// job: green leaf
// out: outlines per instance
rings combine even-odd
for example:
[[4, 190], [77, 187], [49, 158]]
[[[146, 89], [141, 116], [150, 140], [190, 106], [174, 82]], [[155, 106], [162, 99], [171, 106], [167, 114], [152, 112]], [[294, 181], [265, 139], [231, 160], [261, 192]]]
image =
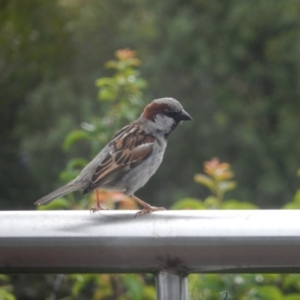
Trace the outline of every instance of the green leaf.
[[113, 60], [109, 61], [105, 64], [105, 66], [106, 68], [111, 69], [109, 68], [117, 69], [118, 67], [118, 62], [117, 62]]
[[143, 287], [142, 283], [141, 282], [137, 276], [139, 275], [129, 274], [123, 276], [123, 281], [125, 286], [129, 291], [131, 297], [130, 298], [130, 299], [137, 300], [142, 299]]
[[156, 299], [156, 291], [154, 286], [144, 286], [143, 288], [143, 292], [142, 299], [145, 300], [151, 300]]
[[90, 139], [89, 135], [86, 131], [80, 130], [77, 130], [73, 131], [69, 134], [67, 136], [64, 141], [63, 148], [65, 151], [69, 150], [72, 145], [73, 144], [78, 141], [81, 140], [85, 139], [89, 140]]
[[74, 169], [78, 168], [83, 169], [81, 168], [85, 167], [88, 162], [86, 159], [82, 158], [75, 158], [71, 160], [70, 160], [67, 165], [67, 169]]
[[68, 209], [70, 206], [68, 201], [64, 198], [58, 198], [54, 200], [47, 205], [37, 206], [37, 209], [40, 210], [59, 210]]
[[9, 276], [8, 276], [4, 274], [0, 274], [0, 280], [5, 281], [9, 281]]
[[282, 300], [282, 294], [280, 290], [277, 286], [267, 285], [265, 286], [256, 287], [256, 288], [258, 299], [263, 300]]
[[219, 200], [214, 196], [210, 196], [208, 197], [204, 200], [205, 207], [208, 209], [209, 208], [215, 209], [219, 209], [220, 207]]
[[218, 183], [218, 186], [220, 190], [224, 193], [228, 191], [232, 190], [236, 188], [237, 184], [235, 181], [222, 181]]
[[300, 188], [296, 193], [294, 197], [293, 198], [292, 202], [290, 202], [284, 205], [283, 208], [284, 209], [300, 209]]
[[205, 175], [201, 174], [197, 174], [194, 176], [194, 180], [198, 183], [203, 185], [209, 188], [210, 189], [214, 189], [214, 181], [209, 177]]
[[16, 299], [15, 296], [11, 293], [5, 290], [4, 288], [0, 287], [0, 299], [3, 300], [14, 300]]
[[96, 86], [100, 87], [113, 84], [114, 83], [114, 79], [107, 77], [102, 77], [104, 78], [97, 79], [95, 83]]
[[72, 295], [77, 296], [81, 293], [84, 288], [90, 284], [96, 277], [96, 275], [92, 274], [73, 274], [68, 276], [70, 276], [74, 281], [72, 288]]
[[300, 289], [300, 275], [298, 274], [290, 274], [286, 275], [283, 281], [283, 285], [284, 289], [288, 289], [295, 288]]
[[300, 203], [299, 203], [292, 202], [288, 203], [281, 208], [285, 209], [300, 209]]
[[243, 202], [236, 200], [225, 200], [227, 201], [223, 201], [223, 203], [221, 205], [222, 209], [258, 209], [258, 208], [255, 204], [248, 202]]
[[298, 190], [297, 191], [293, 199], [293, 202], [299, 203], [300, 205], [300, 189]]
[[117, 91], [111, 87], [107, 88], [109, 87], [104, 88], [104, 87], [100, 89], [98, 95], [99, 99], [103, 101], [103, 100], [107, 101], [111, 101], [115, 99], [116, 99], [117, 95]]
[[300, 295], [298, 294], [292, 294], [285, 296], [281, 299], [284, 300], [299, 300], [300, 299]]
[[198, 210], [206, 209], [206, 207], [201, 200], [193, 198], [185, 198], [179, 201], [178, 201], [172, 205], [170, 209], [173, 210], [191, 209]]
[[[265, 282], [269, 282], [276, 283], [282, 280], [282, 275], [280, 274], [258, 274], [259, 276], [263, 276], [264, 283]], [[259, 280], [258, 282], [260, 282]]]
[[80, 158], [76, 158], [71, 160], [70, 160], [67, 165], [66, 169], [61, 172], [59, 177], [61, 181], [65, 182], [69, 182], [79, 175], [80, 171], [86, 166], [88, 162], [86, 159]]

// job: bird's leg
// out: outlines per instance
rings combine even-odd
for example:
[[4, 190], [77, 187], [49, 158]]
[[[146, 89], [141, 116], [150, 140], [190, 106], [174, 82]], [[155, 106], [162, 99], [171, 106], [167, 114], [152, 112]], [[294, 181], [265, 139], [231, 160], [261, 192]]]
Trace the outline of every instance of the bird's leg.
[[93, 213], [94, 213], [100, 210], [107, 210], [107, 209], [102, 207], [100, 203], [99, 195], [99, 191], [98, 189], [94, 190], [96, 191], [96, 195], [97, 205], [96, 207], [90, 209], [90, 212]]
[[136, 213], [135, 217], [148, 213], [155, 211], [166, 210], [164, 207], [159, 207], [151, 206], [139, 198], [133, 195], [131, 195], [131, 199], [132, 198], [136, 201], [141, 205], [145, 208], [144, 209]]
[[97, 207], [101, 207], [100, 202], [99, 195], [99, 191], [100, 190], [96, 189], [96, 193]]

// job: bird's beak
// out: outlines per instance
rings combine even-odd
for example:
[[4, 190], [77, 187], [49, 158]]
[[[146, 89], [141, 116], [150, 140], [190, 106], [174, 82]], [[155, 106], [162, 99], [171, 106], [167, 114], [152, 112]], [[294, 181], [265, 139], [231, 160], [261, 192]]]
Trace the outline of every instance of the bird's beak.
[[192, 120], [192, 117], [184, 110], [182, 110], [182, 111], [179, 116], [178, 116], [180, 120], [185, 121]]

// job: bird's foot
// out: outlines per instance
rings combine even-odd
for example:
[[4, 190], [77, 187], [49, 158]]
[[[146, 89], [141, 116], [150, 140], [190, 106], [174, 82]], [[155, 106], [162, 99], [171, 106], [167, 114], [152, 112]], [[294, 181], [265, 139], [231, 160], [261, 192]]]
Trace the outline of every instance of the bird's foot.
[[151, 206], [150, 205], [144, 208], [144, 209], [140, 211], [135, 214], [135, 218], [142, 215], [156, 211], [167, 210], [163, 207], [159, 207]]
[[154, 211], [156, 211], [167, 210], [163, 207], [158, 207], [152, 206], [145, 202], [139, 198], [133, 195], [130, 196], [135, 200], [141, 205], [145, 208], [144, 209], [140, 211], [135, 214], [135, 219], [138, 216], [153, 212]]
[[90, 209], [90, 213], [94, 213], [100, 210], [110, 210], [106, 208], [104, 208], [100, 205], [97, 205], [97, 206]]

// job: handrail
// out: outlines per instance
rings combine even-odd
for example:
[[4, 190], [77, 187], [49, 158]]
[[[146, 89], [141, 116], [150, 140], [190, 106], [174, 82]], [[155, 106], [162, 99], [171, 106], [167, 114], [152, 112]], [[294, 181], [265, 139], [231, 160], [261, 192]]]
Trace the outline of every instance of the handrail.
[[253, 273], [257, 272], [300, 273], [300, 212], [296, 210], [250, 210], [244, 211], [234, 210], [210, 211], [161, 211], [135, 218], [135, 211], [102, 211], [92, 214], [88, 211], [0, 211], [0, 273], [73, 273], [77, 272], [92, 273], [138, 273], [168, 271], [175, 274], [204, 273]]

